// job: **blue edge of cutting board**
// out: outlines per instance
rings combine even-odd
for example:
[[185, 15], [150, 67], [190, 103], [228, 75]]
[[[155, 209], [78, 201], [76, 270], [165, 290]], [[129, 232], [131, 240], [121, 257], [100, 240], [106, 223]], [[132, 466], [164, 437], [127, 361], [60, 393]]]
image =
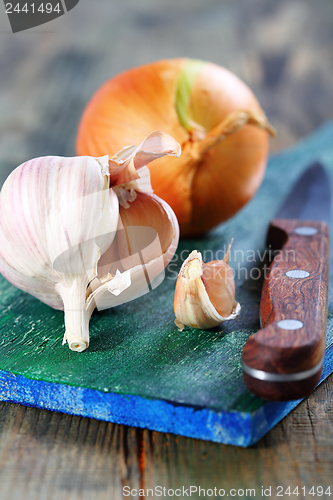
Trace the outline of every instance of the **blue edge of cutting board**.
[[[0, 400], [60, 412], [164, 432], [169, 432], [174, 434], [244, 447], [254, 444], [294, 408], [299, 404], [301, 400], [278, 403], [274, 402], [267, 402], [257, 409], [250, 413], [231, 411], [219, 411], [155, 399], [150, 399], [131, 394], [107, 393], [92, 389], [29, 379], [23, 376], [0, 370]], [[279, 156], [287, 155], [301, 149], [306, 149], [306, 143], [310, 145], [316, 145], [316, 151], [323, 135], [326, 147], [329, 136], [333, 147], [333, 122], [329, 122], [289, 151], [276, 155], [275, 159]], [[326, 348], [321, 383], [333, 370], [333, 343]], [[310, 150], [309, 161], [315, 159]], [[331, 162], [331, 151], [328, 155]]]
[[[253, 413], [225, 412], [219, 412], [207, 409], [197, 409], [189, 406], [177, 405], [162, 400], [151, 400], [133, 395], [122, 395], [114, 393], [105, 393], [90, 389], [27, 379], [22, 376], [0, 371], [1, 399], [9, 402], [86, 417], [122, 424], [191, 437], [222, 443], [246, 447], [255, 443], [302, 401], [302, 399], [283, 403], [269, 402]], [[333, 346], [326, 351], [321, 382], [332, 372]], [[15, 393], [15, 399], [10, 398]]]

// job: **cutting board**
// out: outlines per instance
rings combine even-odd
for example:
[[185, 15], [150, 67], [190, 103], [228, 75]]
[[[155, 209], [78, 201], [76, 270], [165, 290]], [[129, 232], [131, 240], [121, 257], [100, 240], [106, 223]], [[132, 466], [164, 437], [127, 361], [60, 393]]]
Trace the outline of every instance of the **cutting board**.
[[[271, 158], [263, 184], [254, 199], [232, 219], [201, 239], [181, 241], [176, 255], [167, 270], [163, 283], [157, 288], [141, 298], [116, 308], [94, 313], [90, 323], [91, 342], [88, 350], [82, 353], [71, 352], [62, 342], [64, 332], [63, 313], [52, 309], [0, 278], [0, 400], [165, 432], [241, 446], [249, 446], [258, 440], [300, 402], [296, 401], [281, 403], [266, 402], [250, 394], [244, 385], [240, 361], [243, 346], [249, 335], [259, 330], [259, 307], [265, 255], [265, 235], [268, 224], [291, 186], [312, 160], [319, 160], [326, 166], [333, 181], [333, 122], [329, 122], [291, 149]], [[235, 320], [208, 331], [187, 328], [180, 333], [174, 323], [173, 298], [176, 277], [182, 262], [193, 249], [201, 251], [205, 260], [220, 259], [232, 238], [234, 238], [230, 263], [235, 270], [236, 284], [236, 298], [242, 305], [241, 315]], [[333, 320], [332, 316], [333, 268], [331, 264], [330, 288], [326, 351], [322, 380], [333, 371]]]

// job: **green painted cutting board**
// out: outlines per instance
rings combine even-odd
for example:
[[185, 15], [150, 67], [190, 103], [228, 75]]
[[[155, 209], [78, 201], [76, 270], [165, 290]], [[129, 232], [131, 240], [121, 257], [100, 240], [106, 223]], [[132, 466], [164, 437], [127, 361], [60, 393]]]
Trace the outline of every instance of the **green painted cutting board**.
[[[265, 236], [267, 227], [284, 197], [303, 170], [314, 160], [320, 160], [333, 178], [333, 123], [329, 123], [293, 148], [270, 159], [265, 179], [256, 197], [235, 217], [202, 239], [181, 241], [176, 256], [167, 270], [165, 279], [159, 287], [141, 298], [116, 308], [94, 313], [90, 325], [91, 341], [89, 349], [82, 353], [71, 352], [62, 342], [64, 332], [63, 313], [52, 309], [0, 279], [0, 399], [28, 405], [204, 439], [243, 446], [253, 444], [291, 410], [298, 402], [268, 403], [250, 394], [244, 385], [240, 361], [243, 346], [249, 335], [259, 329], [259, 306], [263, 272], [261, 261], [265, 251]], [[187, 328], [180, 333], [174, 323], [173, 298], [176, 277], [182, 262], [193, 249], [201, 250], [205, 261], [220, 257], [232, 238], [234, 238], [230, 262], [236, 274], [236, 298], [242, 305], [241, 315], [235, 320], [209, 331]], [[333, 371], [332, 270], [331, 273], [327, 343], [323, 378]]]

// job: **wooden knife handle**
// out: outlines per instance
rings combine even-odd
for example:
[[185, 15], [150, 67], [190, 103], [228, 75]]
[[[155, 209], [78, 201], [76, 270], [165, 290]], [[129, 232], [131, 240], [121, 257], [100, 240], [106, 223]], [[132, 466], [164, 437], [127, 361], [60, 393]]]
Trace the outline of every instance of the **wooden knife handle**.
[[267, 272], [265, 279], [261, 298], [260, 311], [262, 329], [249, 337], [242, 354], [242, 364], [245, 383], [251, 392], [264, 399], [280, 401], [298, 399], [309, 395], [316, 386], [320, 379], [325, 348], [328, 290], [329, 247], [328, 226], [323, 222], [276, 219], [271, 223], [268, 234], [268, 243], [279, 250]]

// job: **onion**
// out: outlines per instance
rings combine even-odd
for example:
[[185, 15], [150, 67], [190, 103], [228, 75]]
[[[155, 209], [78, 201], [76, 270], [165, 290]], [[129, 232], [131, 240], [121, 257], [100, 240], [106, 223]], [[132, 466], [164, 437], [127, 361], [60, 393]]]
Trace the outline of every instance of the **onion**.
[[85, 109], [79, 127], [77, 139], [77, 151], [79, 155], [101, 156], [107, 154], [111, 156], [128, 144], [138, 144], [153, 130], [163, 130], [173, 136], [182, 146], [182, 155], [178, 158], [162, 157], [149, 165], [154, 192], [163, 199], [174, 209], [180, 225], [181, 236], [196, 236], [204, 233], [232, 216], [255, 194], [263, 179], [268, 155], [268, 132], [274, 135], [274, 130], [269, 124], [257, 100], [250, 89], [237, 77], [226, 69], [212, 63], [184, 58], [159, 61], [129, 70], [106, 82], [95, 94]]

